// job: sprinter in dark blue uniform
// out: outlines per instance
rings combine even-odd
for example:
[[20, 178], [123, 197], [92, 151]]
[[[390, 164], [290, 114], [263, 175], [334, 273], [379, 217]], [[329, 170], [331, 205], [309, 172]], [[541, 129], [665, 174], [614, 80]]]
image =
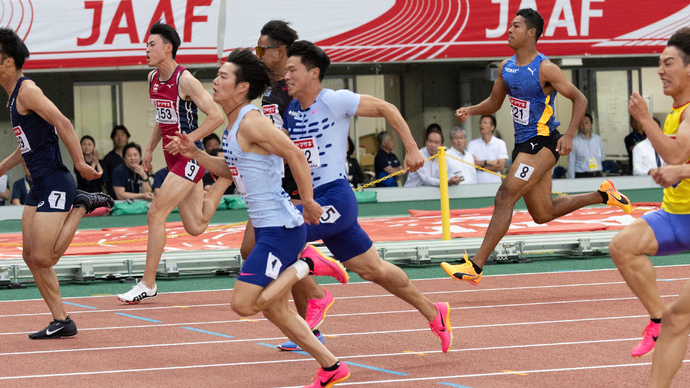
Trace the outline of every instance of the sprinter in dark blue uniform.
[[92, 180], [102, 175], [85, 163], [77, 135], [71, 123], [30, 79], [23, 76], [22, 67], [29, 54], [27, 47], [12, 29], [0, 28], [0, 84], [10, 97], [9, 104], [11, 121], [18, 144], [17, 150], [0, 163], [0, 176], [24, 160], [33, 180], [33, 184], [27, 196], [22, 217], [23, 258], [33, 275], [36, 285], [55, 319], [44, 330], [28, 335], [32, 339], [58, 338], [77, 334], [76, 326], [67, 314], [61, 299], [58, 280], [53, 268], [68, 247], [84, 214], [103, 206], [113, 207], [113, 199], [102, 193], [93, 194], [77, 191], [74, 179], [68, 169], [62, 162], [58, 139], [62, 139], [72, 158], [75, 167], [84, 178]]
[[[520, 198], [524, 198], [527, 208], [536, 223], [545, 223], [585, 206], [601, 203], [619, 207], [629, 214], [632, 208], [626, 197], [617, 192], [610, 181], [605, 181], [598, 190], [592, 193], [551, 198], [551, 171], [560, 156], [569, 154], [572, 149], [572, 141], [587, 109], [587, 99], [572, 83], [567, 80], [561, 69], [536, 50], [536, 44], [543, 30], [544, 20], [536, 10], [525, 8], [518, 11], [509, 29], [508, 43], [516, 54], [499, 65], [497, 78], [490, 96], [478, 105], [461, 108], [456, 111], [456, 118], [463, 123], [472, 115], [490, 115], [499, 110], [508, 95], [515, 131], [515, 145], [512, 165], [496, 194], [493, 215], [480, 249], [470, 261], [466, 255], [460, 264], [441, 263], [442, 267], [453, 279], [467, 281], [475, 285], [482, 279], [482, 268], [492, 251], [507, 232], [510, 225], [515, 204]], [[560, 123], [555, 119], [554, 102], [557, 92], [573, 102], [571, 122], [563, 136], [556, 128]]]

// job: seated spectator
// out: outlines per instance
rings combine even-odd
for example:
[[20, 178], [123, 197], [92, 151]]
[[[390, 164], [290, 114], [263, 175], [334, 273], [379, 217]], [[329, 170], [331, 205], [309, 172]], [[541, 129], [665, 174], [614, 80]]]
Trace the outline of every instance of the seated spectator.
[[[392, 152], [395, 147], [395, 139], [392, 133], [388, 131], [383, 131], [378, 134], [377, 137], [379, 148], [374, 160], [375, 175], [375, 179], [379, 179], [403, 169], [400, 162], [396, 155]], [[377, 187], [398, 187], [399, 176], [396, 177], [392, 177], [376, 184]]]
[[130, 134], [125, 126], [121, 125], [117, 125], [113, 129], [110, 136], [113, 143], [113, 150], [108, 153], [103, 159], [102, 164], [104, 171], [104, 178], [102, 175], [103, 182], [108, 190], [108, 194], [113, 198], [116, 198], [111, 181], [112, 181], [113, 173], [116, 168], [124, 163], [123, 154], [123, 149], [129, 142]]
[[[425, 162], [423, 166], [418, 170], [409, 174], [405, 187], [426, 186], [440, 186], [439, 169], [438, 159], [436, 158]], [[426, 146], [419, 150], [425, 159], [437, 154], [439, 146], [443, 145], [443, 136], [440, 130], [434, 128], [427, 131]], [[453, 175], [452, 168], [447, 168], [447, 176], [444, 178], [448, 180], [448, 185], [458, 185], [461, 180], [459, 176]], [[453, 163], [447, 161], [452, 158], [446, 157], [447, 167]]]
[[[98, 153], [95, 146], [95, 141], [90, 135], [86, 135], [81, 138], [80, 143], [85, 162], [95, 170], [98, 172], [104, 173], [104, 169], [102, 168]], [[89, 192], [99, 192], [103, 191], [104, 175], [96, 179], [90, 181], [82, 177], [78, 170], [75, 167], [74, 172], [76, 177], [77, 189]]]
[[[217, 181], [218, 177], [213, 174], [208, 170], [202, 178], [204, 191], [208, 192], [211, 188], [213, 184]], [[235, 186], [234, 182], [225, 190], [224, 195], [229, 195], [235, 193]], [[218, 148], [207, 151], [211, 156], [217, 156], [222, 151]]]
[[602, 175], [603, 161], [605, 157], [604, 145], [600, 136], [596, 134], [592, 133], [593, 123], [592, 116], [586, 112], [579, 128], [578, 134], [573, 140], [572, 152], [568, 156], [568, 178], [601, 177]]
[[[633, 175], [650, 175], [659, 167], [663, 166], [665, 164], [653, 147], [650, 140], [647, 138], [635, 145], [632, 152], [633, 170]], [[654, 118], [655, 121], [661, 130], [659, 119]]]
[[8, 177], [5, 173], [5, 175], [0, 176], [0, 206], [4, 206], [6, 200], [11, 200], [11, 192], [8, 185]]
[[350, 184], [353, 188], [357, 188], [359, 184], [364, 181], [364, 174], [356, 158], [353, 158], [352, 155], [355, 150], [355, 145], [352, 139], [348, 135], [348, 149], [346, 158], [347, 162], [345, 166], [347, 170], [347, 177]]
[[204, 151], [210, 154], [212, 150], [220, 149], [221, 147], [221, 143], [219, 137], [214, 133], [210, 134], [204, 138], [202, 143], [204, 148]]
[[157, 171], [154, 175], [154, 182], [152, 187], [154, 192], [154, 195], [157, 195], [163, 183], [169, 172], [169, 170], [167, 166]]
[[[474, 156], [469, 151], [465, 150], [467, 143], [467, 138], [466, 131], [458, 127], [454, 127], [451, 132], [451, 143], [452, 147], [448, 149], [447, 154], [453, 156], [466, 162], [464, 163], [455, 159], [449, 158], [453, 166], [453, 175], [458, 175], [461, 179], [461, 184], [472, 184], [477, 183], [477, 171], [474, 167]], [[449, 168], [451, 168], [451, 164], [449, 164]]]
[[32, 182], [29, 170], [26, 166], [25, 162], [21, 162], [25, 173], [25, 177], [14, 182], [12, 190], [11, 205], [24, 205], [29, 191], [31, 187]]
[[[508, 157], [507, 148], [505, 142], [493, 135], [496, 128], [496, 121], [494, 117], [490, 115], [481, 115], [479, 126], [481, 137], [470, 141], [468, 145], [468, 150], [474, 157], [476, 165], [483, 168], [497, 173], [501, 173], [505, 167]], [[477, 183], [501, 182], [501, 176], [480, 170], [477, 173]]]
[[631, 176], [633, 169], [633, 156], [632, 152], [635, 146], [639, 143], [647, 138], [643, 128], [631, 115], [630, 117], [630, 127], [632, 128], [632, 132], [624, 138], [625, 146], [628, 153], [628, 170], [627, 174]]
[[143, 199], [149, 201], [153, 199], [154, 194], [148, 180], [148, 175], [141, 165], [141, 149], [139, 145], [135, 143], [129, 143], [123, 149], [123, 153], [125, 162], [114, 170], [112, 178], [113, 187], [116, 195], [116, 199], [122, 200], [127, 199]]

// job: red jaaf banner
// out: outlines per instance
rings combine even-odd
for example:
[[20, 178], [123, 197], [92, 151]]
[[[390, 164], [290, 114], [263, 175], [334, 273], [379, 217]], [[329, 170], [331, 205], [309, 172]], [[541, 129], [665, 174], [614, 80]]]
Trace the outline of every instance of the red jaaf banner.
[[311, 40], [324, 48], [334, 62], [382, 62], [490, 58], [502, 58], [512, 54], [507, 42], [509, 24], [518, 8], [536, 8], [545, 19], [545, 29], [537, 47], [548, 56], [624, 55], [659, 54], [672, 34], [681, 27], [690, 25], [690, 5], [684, 0], [673, 0], [658, 2], [618, 0], [304, 0], [297, 2], [278, 0], [246, 1], [230, 0], [0, 0], [0, 25], [12, 28], [24, 39], [32, 54], [25, 67], [29, 69], [39, 68], [125, 66], [145, 64], [145, 43], [150, 25], [161, 19], [177, 28], [182, 40], [177, 61], [186, 64], [216, 64], [236, 47], [254, 47], [263, 24], [272, 19], [289, 20], [302, 39]]

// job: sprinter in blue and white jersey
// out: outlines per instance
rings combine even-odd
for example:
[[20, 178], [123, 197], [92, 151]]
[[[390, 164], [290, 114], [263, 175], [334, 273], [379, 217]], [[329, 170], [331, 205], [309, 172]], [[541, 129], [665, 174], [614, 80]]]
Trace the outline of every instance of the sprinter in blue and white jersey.
[[[321, 83], [331, 62], [326, 53], [309, 41], [297, 41], [288, 50], [287, 72], [285, 78], [289, 94], [295, 98], [286, 108], [284, 128], [288, 130], [290, 138], [304, 153], [311, 167], [315, 201], [324, 209], [319, 225], [307, 225], [307, 241], [323, 240], [330, 252], [348, 268], [358, 274], [364, 279], [378, 284], [418, 309], [429, 323], [433, 332], [441, 338], [443, 352], [447, 352], [451, 345], [452, 335], [449, 320], [450, 306], [445, 302], [432, 303], [411, 282], [404, 271], [387, 261], [383, 261], [367, 235], [357, 222], [358, 208], [356, 199], [347, 179], [345, 164], [350, 121], [353, 116], [383, 117], [399, 135], [406, 149], [405, 168], [415, 171], [423, 165], [424, 161], [400, 112], [391, 104], [371, 96], [357, 94], [347, 90], [324, 89]], [[313, 247], [308, 246], [301, 256], [317, 258], [323, 255]]]
[[[627, 198], [615, 190], [613, 184], [607, 179], [596, 192], [578, 195], [551, 197], [551, 171], [560, 157], [569, 154], [572, 149], [572, 141], [587, 109], [587, 99], [572, 83], [567, 80], [561, 69], [536, 49], [536, 44], [543, 30], [544, 20], [538, 12], [532, 9], [525, 8], [518, 11], [509, 29], [509, 45], [516, 54], [499, 65], [497, 78], [490, 96], [478, 105], [460, 108], [456, 112], [457, 119], [463, 123], [472, 115], [489, 115], [499, 111], [507, 95], [510, 102], [515, 131], [515, 146], [512, 157], [512, 165], [496, 195], [493, 214], [487, 232], [480, 248], [471, 260], [466, 256], [457, 264], [441, 263], [442, 267], [453, 279], [467, 281], [474, 285], [478, 284], [482, 276], [482, 269], [489, 256], [508, 230], [515, 204], [520, 198], [524, 198], [528, 210], [536, 223], [545, 223], [582, 207], [601, 203], [619, 207], [629, 214], [633, 210]], [[556, 128], [560, 123], [555, 119], [554, 100], [558, 92], [573, 102], [571, 122], [563, 136]]]

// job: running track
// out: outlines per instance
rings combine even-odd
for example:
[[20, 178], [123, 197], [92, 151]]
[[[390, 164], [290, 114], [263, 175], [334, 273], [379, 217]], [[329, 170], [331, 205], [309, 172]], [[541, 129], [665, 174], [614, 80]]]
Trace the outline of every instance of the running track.
[[[398, 387], [646, 387], [652, 358], [633, 359], [629, 355], [648, 319], [642, 306], [631, 293], [616, 270], [487, 276], [475, 287], [445, 278], [413, 281], [432, 301], [448, 301], [452, 305], [451, 321], [455, 338], [449, 354], [440, 353], [440, 341], [432, 334], [422, 316], [401, 301], [371, 283], [326, 286], [337, 299], [321, 329], [327, 334], [326, 344], [336, 356], [350, 365], [351, 378], [335, 386]], [[112, 296], [67, 299], [69, 312], [81, 331], [75, 338], [34, 342], [27, 338], [28, 332], [44, 327], [51, 319], [42, 300], [1, 302], [0, 387], [188, 387], [289, 387], [306, 385], [319, 366], [305, 354], [279, 352], [274, 347], [286, 338], [261, 316], [241, 320], [229, 307], [230, 290], [162, 294], [137, 306], [122, 305]], [[666, 302], [673, 299], [687, 279], [690, 266], [657, 267], [660, 290]], [[690, 381], [688, 355], [673, 385], [678, 388]]]

